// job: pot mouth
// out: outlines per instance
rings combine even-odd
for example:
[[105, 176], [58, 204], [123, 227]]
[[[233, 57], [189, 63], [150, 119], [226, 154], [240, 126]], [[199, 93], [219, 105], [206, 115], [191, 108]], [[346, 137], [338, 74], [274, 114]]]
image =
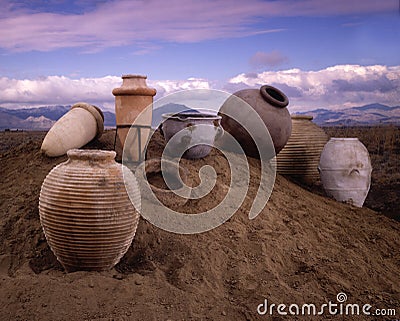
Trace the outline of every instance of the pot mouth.
[[262, 96], [266, 101], [270, 103], [276, 107], [282, 108], [286, 107], [289, 103], [288, 97], [281, 91], [273, 86], [265, 85], [260, 88], [260, 92]]
[[187, 113], [168, 113], [162, 114], [163, 119], [171, 119], [183, 121], [190, 120], [200, 120], [204, 119], [215, 120], [219, 120], [223, 118], [219, 115], [206, 113], [197, 112], [199, 113], [193, 112]]
[[125, 74], [127, 75], [122, 75], [122, 77], [120, 78], [125, 79], [136, 78], [147, 79], [147, 76], [146, 75], [132, 74]]
[[91, 149], [71, 149], [67, 151], [67, 155], [69, 159], [74, 160], [94, 160], [98, 161], [105, 160], [114, 160], [116, 156], [116, 152], [115, 151], [111, 151]]
[[295, 120], [312, 120], [313, 118], [313, 116], [309, 115], [292, 115], [291, 118]]

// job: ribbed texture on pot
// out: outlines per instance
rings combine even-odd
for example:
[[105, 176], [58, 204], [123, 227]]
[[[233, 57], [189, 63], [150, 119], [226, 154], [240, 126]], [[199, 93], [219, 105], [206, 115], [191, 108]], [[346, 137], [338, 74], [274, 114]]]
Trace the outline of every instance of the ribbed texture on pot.
[[277, 170], [279, 174], [287, 175], [302, 181], [307, 184], [315, 184], [319, 179], [318, 165], [321, 153], [328, 140], [328, 137], [322, 129], [312, 122], [313, 116], [292, 116], [292, 133], [286, 145], [277, 156]]
[[[139, 215], [128, 196], [127, 189], [135, 201], [135, 204], [140, 204], [140, 194], [134, 175], [129, 177], [130, 181], [126, 189], [123, 178], [122, 166], [114, 161], [115, 152], [97, 151], [86, 151], [79, 155], [73, 155], [77, 150], [68, 151], [69, 160], [53, 168], [43, 182], [39, 199], [39, 208], [40, 220], [48, 243], [57, 258], [67, 271], [84, 270], [104, 270], [111, 269], [127, 251], [133, 239], [138, 223]], [[90, 158], [90, 153], [95, 155], [94, 159]]]

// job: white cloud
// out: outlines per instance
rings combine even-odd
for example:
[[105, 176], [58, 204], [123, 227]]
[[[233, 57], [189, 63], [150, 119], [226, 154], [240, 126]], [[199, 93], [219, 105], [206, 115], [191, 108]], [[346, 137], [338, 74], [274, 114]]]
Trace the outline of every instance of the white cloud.
[[[282, 90], [288, 97], [290, 101], [289, 107], [291, 112], [319, 108], [337, 109], [346, 107], [359, 106], [370, 103], [381, 103], [391, 106], [400, 105], [400, 66], [389, 67], [381, 65], [362, 66], [358, 65], [339, 65], [315, 71], [306, 71], [299, 69], [292, 69], [277, 71], [267, 71], [259, 73], [242, 73], [230, 79], [224, 84], [218, 84], [211, 80], [199, 78], [191, 78], [184, 80], [147, 80], [148, 85], [157, 89], [155, 100], [177, 91], [193, 89], [221, 89], [232, 93], [239, 90], [249, 88], [258, 88], [265, 84], [270, 84]], [[0, 106], [11, 108], [59, 104], [66, 105], [81, 101], [91, 103], [110, 110], [114, 110], [114, 97], [111, 89], [121, 86], [123, 80], [119, 77], [111, 76], [99, 78], [87, 78], [73, 79], [62, 76], [49, 76], [36, 79], [11, 79], [6, 77], [0, 78]]]
[[304, 71], [300, 69], [293, 69], [278, 71], [267, 71], [259, 73], [256, 76], [253, 74], [248, 75], [244, 73], [238, 75], [230, 79], [225, 87], [226, 90], [236, 90], [241, 87], [246, 88], [257, 88], [264, 84], [269, 84], [275, 86], [283, 91], [290, 98], [290, 111], [309, 110], [322, 107], [323, 108], [338, 109], [346, 107], [357, 106], [370, 103], [380, 103], [390, 105], [400, 105], [400, 66], [389, 67], [381, 65], [362, 66], [358, 65], [338, 65], [324, 69], [315, 71]]
[[113, 88], [119, 86], [121, 82], [121, 78], [117, 77], [109, 76], [101, 78], [90, 78], [72, 79], [62, 76], [50, 76], [37, 79], [10, 79], [6, 77], [0, 78], [0, 105], [8, 107], [33, 106], [37, 105], [70, 104], [80, 101], [87, 101], [96, 104], [113, 101], [113, 97], [111, 92]]
[[[49, 76], [36, 79], [12, 79], [5, 77], [0, 78], [0, 106], [10, 108], [18, 108], [45, 105], [66, 105], [75, 103], [79, 101], [83, 101], [94, 104], [109, 110], [114, 110], [114, 97], [112, 93], [113, 88], [120, 87], [122, 83], [122, 78], [114, 76], [108, 76], [100, 78], [87, 78], [73, 79], [62, 76]], [[191, 78], [184, 80], [147, 80], [148, 85], [157, 89], [156, 100], [168, 94], [178, 91], [192, 89], [211, 89], [210, 82], [204, 79], [196, 78]]]
[[[0, 0], [0, 47], [10, 51], [28, 51], [32, 50], [47, 51], [69, 47], [78, 47], [90, 52], [109, 47], [147, 43], [152, 41], [193, 42], [230, 37], [239, 37], [261, 33], [282, 31], [282, 29], [266, 29], [256, 24], [270, 17], [293, 16], [318, 16], [351, 14], [356, 15], [370, 13], [397, 11], [399, 6], [396, 0], [379, 1], [373, 0], [355, 1], [341, 0], [289, 0], [285, 1], [239, 0], [185, 0], [172, 0], [168, 1], [160, 0], [145, 1], [141, 0], [120, 0], [101, 2], [96, 6], [90, 6], [84, 12], [72, 13], [42, 12], [24, 7], [22, 2]], [[143, 50], [149, 49], [147, 44]]]

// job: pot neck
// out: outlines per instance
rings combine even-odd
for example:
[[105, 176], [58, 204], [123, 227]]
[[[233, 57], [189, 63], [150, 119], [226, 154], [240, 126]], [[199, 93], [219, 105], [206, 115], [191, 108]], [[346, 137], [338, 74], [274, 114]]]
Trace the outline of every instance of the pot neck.
[[87, 149], [89, 150], [77, 149], [72, 149], [67, 152], [67, 153], [69, 160], [74, 161], [83, 161], [104, 162], [114, 162], [115, 157], [117, 152], [113, 151], [97, 150], [93, 150]]

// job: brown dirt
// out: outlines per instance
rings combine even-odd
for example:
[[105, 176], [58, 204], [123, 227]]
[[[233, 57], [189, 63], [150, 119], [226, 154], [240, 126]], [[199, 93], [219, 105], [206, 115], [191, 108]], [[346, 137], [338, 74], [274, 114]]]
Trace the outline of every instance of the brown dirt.
[[[40, 145], [45, 133], [0, 133], [0, 169], [2, 187], [0, 193], [0, 320], [298, 320], [393, 320], [400, 316], [400, 223], [367, 208], [359, 209], [315, 194], [278, 175], [270, 201], [260, 215], [254, 220], [248, 220], [248, 212], [257, 187], [259, 164], [257, 160], [249, 158], [251, 177], [250, 189], [243, 205], [229, 221], [214, 230], [196, 235], [178, 235], [161, 230], [141, 219], [132, 245], [119, 264], [112, 271], [65, 273], [48, 247], [39, 222], [38, 198], [42, 181], [53, 166], [65, 160], [66, 156], [50, 159], [40, 154]], [[349, 303], [370, 304], [375, 308], [390, 308], [398, 310], [396, 317], [385, 318], [340, 316], [306, 317], [259, 316], [255, 308], [266, 299], [271, 303], [299, 304], [336, 302], [338, 292], [346, 292]], [[182, 210], [202, 210], [216, 205], [225, 195], [229, 178], [224, 157], [214, 150], [207, 158], [198, 161], [182, 160], [196, 181], [197, 171], [204, 163], [214, 167], [219, 177], [212, 193], [203, 199], [189, 201]], [[113, 149], [114, 132], [108, 131], [100, 140], [89, 144], [86, 148]], [[156, 135], [147, 157], [157, 156], [163, 145], [162, 138]]]

